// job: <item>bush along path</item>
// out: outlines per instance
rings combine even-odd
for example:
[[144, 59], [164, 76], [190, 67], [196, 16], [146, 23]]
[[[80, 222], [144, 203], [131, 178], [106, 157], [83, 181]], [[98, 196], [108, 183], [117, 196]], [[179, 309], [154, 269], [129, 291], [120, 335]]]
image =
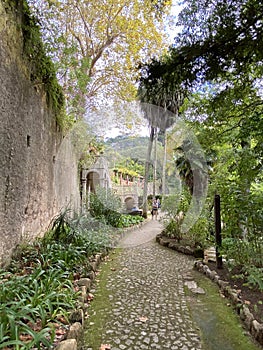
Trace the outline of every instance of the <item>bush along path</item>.
[[[233, 312], [225, 303], [221, 302], [218, 291], [214, 291], [211, 298], [212, 289], [207, 287], [207, 279], [199, 273], [198, 282], [203, 288], [198, 287], [195, 283], [194, 258], [168, 249], [155, 243], [155, 237], [163, 229], [159, 221], [151, 220], [140, 228], [125, 236], [119, 244], [119, 248], [114, 250], [109, 256], [108, 260], [102, 264], [93, 292], [94, 298], [88, 309], [89, 316], [86, 321], [83, 350], [128, 350], [146, 349], [175, 350], [179, 349], [190, 350], [220, 350], [254, 350], [259, 349], [244, 332]], [[201, 313], [198, 307], [204, 310], [208, 309], [210, 313]], [[220, 304], [220, 315], [214, 311]], [[221, 340], [216, 336], [218, 332], [221, 336]], [[227, 340], [224, 336], [227, 327]], [[220, 301], [213, 302], [217, 296]], [[211, 313], [215, 316], [211, 318]]]

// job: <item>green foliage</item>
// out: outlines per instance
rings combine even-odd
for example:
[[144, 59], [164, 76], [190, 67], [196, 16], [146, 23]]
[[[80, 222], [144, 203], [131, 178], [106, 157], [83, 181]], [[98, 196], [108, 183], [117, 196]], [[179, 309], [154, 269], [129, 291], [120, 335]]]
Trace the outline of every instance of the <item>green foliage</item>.
[[162, 210], [166, 213], [165, 218], [165, 228], [164, 233], [168, 236], [176, 239], [179, 241], [183, 239], [191, 245], [195, 247], [199, 247], [204, 248], [210, 244], [211, 244], [211, 239], [210, 234], [212, 227], [212, 219], [210, 213], [205, 207], [198, 218], [185, 234], [183, 232], [182, 227], [185, 216], [187, 214], [190, 204], [191, 196], [188, 190], [185, 188], [181, 194], [177, 194], [171, 195], [164, 197], [162, 206]]
[[181, 194], [179, 193], [173, 193], [168, 196], [164, 196], [162, 202], [162, 208], [163, 212], [165, 212], [167, 217], [169, 218], [173, 218], [177, 214], [179, 210], [179, 206], [181, 203]]
[[182, 233], [180, 229], [180, 223], [178, 219], [171, 219], [167, 225], [166, 226], [164, 232], [168, 237], [173, 238], [174, 238], [179, 242], [181, 241], [183, 237]]
[[182, 192], [180, 193], [170, 194], [169, 196], [165, 196], [163, 199], [162, 204], [162, 210], [167, 214], [165, 215], [169, 217], [167, 218], [173, 218], [181, 212], [186, 213], [190, 205], [191, 197], [191, 196], [188, 190], [184, 188]]
[[148, 91], [162, 82], [165, 90], [172, 86], [174, 91], [178, 90], [178, 86], [191, 88], [198, 83], [224, 77], [226, 80], [232, 71], [236, 77], [240, 82], [245, 76], [251, 78], [256, 71], [261, 77], [262, 73], [261, 60], [262, 62], [262, 3], [259, 3], [255, 0], [238, 0], [225, 2], [220, 0], [214, 1], [206, 1], [186, 0], [178, 21], [181, 31], [175, 38], [175, 43], [170, 49], [167, 56], [160, 60], [153, 60], [142, 69], [142, 76], [141, 81]]
[[[144, 165], [146, 152], [144, 151], [147, 149], [148, 141], [148, 137], [118, 136], [117, 137], [108, 139], [106, 142], [106, 146], [105, 153], [109, 160], [109, 164], [111, 168], [114, 168], [116, 164], [127, 167], [125, 160], [132, 161], [139, 165]], [[132, 169], [140, 174], [144, 174], [144, 170], [142, 173], [140, 168], [138, 169]]]
[[[262, 43], [262, 22], [258, 19], [262, 17], [262, 3], [255, 0], [237, 0], [225, 2], [220, 0], [214, 1], [204, 1], [186, 0], [184, 8], [179, 17], [179, 25], [183, 26], [182, 32], [177, 38], [176, 43], [176, 47], [181, 46], [179, 50], [181, 60], [190, 56], [194, 63], [193, 68], [197, 69], [197, 65], [199, 64], [199, 75], [200, 69], [204, 72], [208, 79], [216, 75], [227, 74], [229, 67], [237, 73], [244, 72], [251, 63], [262, 61], [262, 53], [260, 48]], [[198, 74], [196, 69], [194, 74]]]
[[67, 114], [64, 109], [61, 109], [56, 115], [56, 120], [58, 124], [61, 128], [64, 134], [65, 134], [75, 126], [75, 122], [76, 122], [75, 118], [76, 117], [71, 114]]
[[247, 285], [256, 288], [262, 292], [263, 292], [263, 268], [258, 268], [254, 266], [250, 266], [246, 268], [246, 272], [248, 276], [247, 279]]
[[143, 221], [144, 219], [138, 216], [126, 215], [121, 213], [121, 208], [122, 210], [121, 203], [119, 197], [115, 195], [108, 190], [98, 187], [96, 190], [96, 194], [91, 193], [90, 198], [90, 212], [93, 217], [103, 222], [107, 225], [118, 228], [128, 227]]
[[[49, 240], [57, 242], [60, 244], [65, 244], [69, 249], [68, 253], [69, 255], [72, 247], [72, 253], [83, 255], [84, 253], [83, 259], [85, 260], [86, 256], [90, 256], [100, 251], [107, 249], [110, 245], [112, 232], [111, 227], [106, 226], [103, 222], [101, 222], [89, 215], [72, 213], [70, 210], [66, 210], [53, 220], [52, 230], [47, 233], [45, 241], [49, 242]], [[68, 258], [69, 264], [72, 258]]]
[[239, 238], [234, 238], [232, 237], [228, 238], [224, 238], [222, 242], [222, 246], [221, 255], [225, 256], [230, 266], [236, 266], [244, 268], [247, 266], [254, 266], [260, 268], [263, 266], [263, 243], [262, 238], [257, 236], [253, 237], [250, 237], [250, 240], [247, 240]]
[[143, 222], [144, 219], [140, 216], [136, 215], [130, 215], [122, 214], [120, 219], [118, 225], [119, 228], [124, 227], [129, 227], [140, 223]]
[[[22, 346], [17, 349], [31, 349], [36, 346], [39, 350], [43, 344], [48, 348], [50, 348], [54, 339], [54, 332], [52, 331], [50, 322], [57, 322], [57, 317], [62, 316], [67, 317], [70, 310], [74, 308], [76, 301], [76, 294], [74, 293], [73, 286], [68, 279], [68, 275], [54, 268], [49, 270], [44, 270], [40, 267], [32, 267], [26, 271], [19, 270], [14, 274], [2, 273], [0, 288], [0, 297], [2, 302], [0, 308], [0, 315], [2, 338], [11, 345], [11, 343]], [[26, 335], [29, 336], [30, 341], [27, 343], [21, 342], [21, 337]], [[38, 331], [34, 330], [36, 325], [38, 325]], [[0, 348], [5, 347], [1, 343]]]
[[165, 214], [164, 218], [165, 230], [166, 234], [179, 240], [182, 238], [181, 227], [182, 222], [184, 213], [186, 212], [190, 204], [190, 199], [186, 190], [185, 192], [178, 194], [169, 195], [164, 197], [162, 201], [162, 209]]
[[86, 276], [90, 269], [89, 258], [94, 254], [100, 251], [106, 251], [110, 245], [112, 232], [107, 227], [103, 226], [92, 218], [82, 215], [77, 215], [67, 210], [56, 217], [50, 229], [43, 238], [37, 240], [30, 244], [25, 243], [17, 249], [8, 268], [0, 271], [0, 337], [1, 341], [0, 349], [13, 345], [15, 349], [28, 350], [34, 348], [40, 349], [44, 348], [48, 349], [52, 348], [56, 324], [60, 323], [61, 318], [67, 320], [70, 313], [76, 306], [78, 294], [74, 289], [73, 280], [73, 275]]
[[137, 159], [133, 159], [129, 157], [121, 161], [117, 164], [116, 165], [113, 171], [122, 173], [124, 177], [126, 175], [127, 175], [133, 178], [134, 177], [138, 177], [143, 175], [144, 173], [144, 162], [140, 161]]
[[[150, 55], [164, 49], [163, 33], [163, 18], [161, 14], [168, 13], [172, 1], [134, 1], [128, 4], [123, 0], [116, 2], [100, 2], [92, 0], [86, 3], [82, 2], [74, 3], [68, 2], [29, 0], [33, 10], [40, 17], [45, 41], [49, 48], [49, 52], [57, 66], [67, 101], [67, 106], [71, 112], [76, 114], [76, 118], [84, 117], [91, 105], [97, 109], [98, 105], [94, 98], [103, 99], [105, 94], [118, 103], [124, 100], [130, 101], [135, 99], [136, 91], [135, 84], [137, 76], [136, 63], [142, 59], [145, 60]], [[106, 118], [108, 114], [104, 107], [103, 117]], [[109, 113], [111, 120], [113, 115]]]
[[195, 224], [192, 226], [190, 231], [192, 235], [194, 238], [195, 246], [196, 246], [200, 245], [202, 248], [206, 248], [210, 246], [215, 244], [213, 232], [214, 232], [214, 222], [210, 212], [205, 208], [203, 210]]
[[102, 220], [106, 225], [110, 225], [114, 227], [118, 227], [120, 219], [122, 214], [120, 213], [121, 209], [121, 204], [120, 199], [109, 190], [103, 188], [97, 187], [96, 194], [92, 193], [90, 195], [89, 201], [90, 208], [90, 212], [93, 217], [99, 220]]
[[27, 2], [23, 0], [22, 28], [23, 40], [23, 53], [28, 61], [31, 82], [32, 81], [35, 86], [42, 85], [47, 95], [47, 100], [52, 107], [59, 121], [64, 112], [64, 95], [56, 77], [56, 71], [50, 57], [47, 56], [42, 39], [38, 23], [35, 17], [30, 12]]

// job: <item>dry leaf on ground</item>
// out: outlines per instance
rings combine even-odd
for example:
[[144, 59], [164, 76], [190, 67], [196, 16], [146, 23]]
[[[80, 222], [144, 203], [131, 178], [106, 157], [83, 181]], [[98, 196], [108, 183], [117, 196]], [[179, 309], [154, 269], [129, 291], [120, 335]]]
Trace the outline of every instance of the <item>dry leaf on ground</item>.
[[87, 298], [88, 302], [89, 301], [93, 300], [94, 296], [92, 293], [88, 293]]
[[19, 337], [19, 341], [20, 340], [24, 342], [26, 342], [31, 340], [34, 338], [32, 336], [28, 334], [23, 334], [25, 335], [21, 334]]

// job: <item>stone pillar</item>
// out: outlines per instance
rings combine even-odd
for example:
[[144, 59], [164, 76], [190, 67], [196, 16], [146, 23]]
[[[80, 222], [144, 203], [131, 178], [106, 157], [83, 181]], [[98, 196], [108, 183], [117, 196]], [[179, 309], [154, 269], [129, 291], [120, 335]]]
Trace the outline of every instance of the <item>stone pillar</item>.
[[86, 187], [87, 181], [86, 177], [84, 178], [82, 178], [81, 181], [82, 196], [81, 201], [81, 208], [82, 212], [84, 212], [86, 208]]
[[87, 210], [91, 209], [90, 208], [90, 194], [91, 192], [90, 183], [88, 183], [87, 194], [87, 201], [86, 199], [87, 206]]

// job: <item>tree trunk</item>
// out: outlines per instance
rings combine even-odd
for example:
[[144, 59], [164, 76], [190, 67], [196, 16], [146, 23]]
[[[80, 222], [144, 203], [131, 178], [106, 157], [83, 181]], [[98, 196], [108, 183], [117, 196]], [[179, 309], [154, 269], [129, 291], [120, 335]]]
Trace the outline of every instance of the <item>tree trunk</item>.
[[155, 132], [155, 128], [151, 126], [150, 137], [148, 145], [147, 153], [146, 157], [145, 170], [144, 182], [143, 195], [143, 214], [142, 214], [144, 218], [147, 218], [148, 205], [147, 200], [148, 190], [148, 186], [149, 172], [151, 160], [151, 155], [153, 144]]
[[157, 129], [155, 130], [154, 145], [154, 155], [153, 172], [153, 198], [155, 198], [156, 194], [156, 188], [157, 172], [157, 140], [158, 136]]
[[162, 178], [162, 195], [165, 196], [166, 192], [166, 169], [167, 153], [167, 134], [165, 129], [164, 132], [164, 154], [163, 161]]

